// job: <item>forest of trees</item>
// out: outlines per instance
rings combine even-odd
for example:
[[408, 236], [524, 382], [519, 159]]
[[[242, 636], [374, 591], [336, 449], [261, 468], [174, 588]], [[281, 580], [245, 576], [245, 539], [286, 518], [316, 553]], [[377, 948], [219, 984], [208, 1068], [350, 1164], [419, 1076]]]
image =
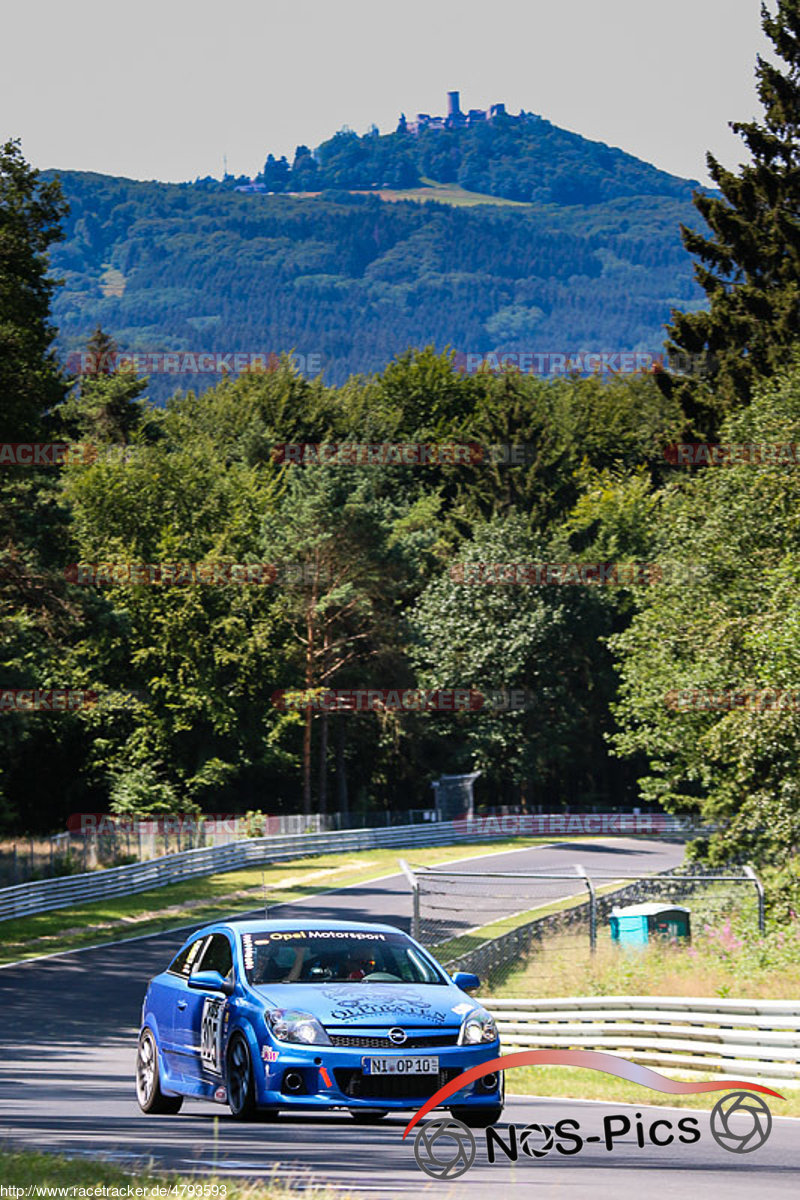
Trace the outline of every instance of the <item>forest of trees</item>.
[[[400, 353], [382, 371], [333, 383], [300, 375], [288, 361], [154, 404], [145, 379], [111, 369], [71, 379], [61, 373], [53, 349], [59, 306], [49, 261], [64, 231], [102, 259], [109, 233], [145, 273], [181, 256], [180, 236], [156, 212], [181, 200], [195, 240], [217, 262], [230, 236], [191, 193], [150, 184], [151, 217], [124, 199], [133, 185], [75, 176], [68, 218], [59, 186], [31, 169], [13, 141], [0, 150], [0, 341], [5, 441], [67, 441], [96, 448], [59, 466], [3, 464], [0, 474], [0, 625], [3, 688], [88, 688], [98, 702], [70, 712], [4, 712], [0, 724], [0, 820], [6, 829], [52, 830], [79, 809], [339, 810], [351, 815], [424, 806], [439, 773], [478, 768], [483, 802], [603, 807], [644, 801], [722, 822], [705, 851], [716, 861], [740, 857], [796, 872], [800, 830], [800, 707], [679, 708], [674, 694], [800, 692], [800, 474], [795, 463], [765, 453], [718, 465], [686, 466], [669, 448], [685, 440], [764, 446], [800, 445], [800, 197], [797, 6], [783, 6], [764, 25], [789, 71], [758, 61], [763, 123], [740, 126], [753, 160], [735, 176], [709, 160], [721, 198], [698, 197], [700, 215], [683, 234], [707, 308], [674, 313], [669, 344], [708, 361], [694, 376], [661, 371], [614, 379], [543, 379], [513, 372], [462, 374], [449, 354], [428, 346]], [[439, 261], [486, 262], [496, 279], [516, 279], [518, 262], [546, 259], [553, 247], [544, 231], [491, 214], [503, 236], [495, 244], [471, 235], [464, 213], [354, 204], [342, 226], [337, 206], [256, 211], [234, 198], [241, 228], [273, 242], [275, 277], [297, 271], [294, 228], [321, 279], [333, 244], [361, 272], [418, 237]], [[532, 703], [512, 711], [330, 713], [275, 703], [275, 692], [373, 687], [525, 691]], [[517, 466], [488, 461], [355, 465], [292, 462], [276, 445], [347, 442], [525, 446]], [[463, 583], [478, 564], [643, 563], [659, 567], [639, 584]], [[156, 564], [273, 564], [262, 583], [130, 582], [112, 573], [86, 586], [73, 564]], [[583, 279], [600, 274], [601, 248], [575, 241]], [[112, 359], [119, 326], [106, 318], [90, 344]], [[246, 258], [229, 284], [249, 289]], [[125, 240], [129, 220], [146, 226]], [[566, 298], [581, 290], [565, 276]], [[107, 197], [93, 214], [89, 197]]]
[[[700, 186], [671, 175], [620, 150], [560, 128], [538, 115], [523, 112], [516, 116], [503, 113], [469, 127], [409, 133], [402, 119], [395, 133], [380, 135], [375, 127], [363, 137], [345, 128], [312, 152], [305, 144], [297, 146], [292, 162], [269, 154], [263, 168], [253, 179], [275, 193], [346, 189], [395, 188], [414, 187], [427, 179], [456, 184], [470, 191], [506, 199], [540, 205], [595, 205], [622, 198], [647, 196], [685, 199], [690, 186]], [[228, 177], [219, 184], [209, 179], [197, 182], [205, 188], [232, 187], [248, 180]]]
[[[189, 186], [139, 182], [66, 171], [59, 176], [70, 210], [64, 222], [65, 239], [52, 250], [53, 269], [65, 282], [53, 301], [61, 354], [80, 349], [97, 324], [111, 331], [122, 351], [296, 351], [301, 356], [318, 355], [326, 382], [341, 385], [351, 374], [378, 371], [405, 349], [433, 344], [475, 354], [498, 350], [659, 350], [672, 305], [689, 311], [704, 301], [679, 236], [680, 222], [698, 222], [687, 184], [680, 194], [630, 195], [592, 206], [456, 207], [438, 203], [383, 202], [376, 196], [331, 192], [312, 198], [209, 192]], [[153, 376], [148, 395], [163, 402], [174, 388], [174, 381]]]

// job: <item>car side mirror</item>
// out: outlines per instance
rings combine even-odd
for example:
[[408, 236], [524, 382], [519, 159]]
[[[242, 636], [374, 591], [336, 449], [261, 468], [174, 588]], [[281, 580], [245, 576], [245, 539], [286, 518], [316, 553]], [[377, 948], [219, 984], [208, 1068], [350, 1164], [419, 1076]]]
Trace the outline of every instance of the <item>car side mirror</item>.
[[463, 972], [457, 972], [452, 977], [455, 985], [464, 991], [471, 991], [480, 987], [480, 979], [476, 974]]
[[216, 970], [197, 971], [187, 979], [188, 987], [196, 990], [213, 991], [218, 991], [230, 996], [234, 989], [234, 984], [232, 980], [227, 980]]

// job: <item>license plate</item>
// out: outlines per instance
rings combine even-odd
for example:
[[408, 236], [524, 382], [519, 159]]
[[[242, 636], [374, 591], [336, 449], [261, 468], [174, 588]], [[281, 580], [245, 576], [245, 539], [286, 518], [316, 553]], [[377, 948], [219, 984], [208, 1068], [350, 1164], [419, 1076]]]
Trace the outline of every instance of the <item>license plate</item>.
[[394, 1056], [385, 1058], [371, 1057], [362, 1058], [362, 1072], [366, 1075], [412, 1075], [416, 1074], [427, 1075], [439, 1074], [439, 1056]]

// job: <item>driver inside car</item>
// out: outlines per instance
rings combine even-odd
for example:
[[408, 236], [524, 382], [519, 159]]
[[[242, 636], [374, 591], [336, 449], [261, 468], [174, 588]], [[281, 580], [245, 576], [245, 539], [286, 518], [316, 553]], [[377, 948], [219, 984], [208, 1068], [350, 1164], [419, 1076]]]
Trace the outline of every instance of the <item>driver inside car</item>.
[[349, 954], [346, 959], [342, 970], [341, 977], [349, 981], [358, 981], [363, 979], [375, 970], [375, 959], [365, 958], [358, 954]]

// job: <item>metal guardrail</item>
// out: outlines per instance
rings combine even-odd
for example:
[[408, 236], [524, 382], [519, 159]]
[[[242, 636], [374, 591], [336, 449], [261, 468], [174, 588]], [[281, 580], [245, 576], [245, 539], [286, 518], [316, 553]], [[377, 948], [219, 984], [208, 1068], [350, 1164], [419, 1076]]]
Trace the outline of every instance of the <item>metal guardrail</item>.
[[467, 839], [455, 822], [429, 822], [421, 825], [362, 829], [248, 839], [223, 846], [198, 848], [139, 863], [11, 886], [0, 890], [0, 921], [115, 896], [133, 894], [195, 877], [306, 856], [380, 848], [445, 845]]
[[[469, 821], [452, 821], [285, 835], [277, 835], [242, 840], [222, 846], [204, 847], [167, 855], [144, 862], [20, 884], [0, 889], [0, 921], [120, 895], [133, 894], [195, 877], [309, 855], [381, 848], [447, 845], [465, 841], [490, 841], [507, 835], [499, 828], [481, 835]], [[658, 834], [694, 834], [694, 827], [680, 819], [658, 814]], [[624, 830], [627, 836], [636, 832], [634, 814], [617, 814], [630, 819], [630, 829]]]
[[504, 1048], [595, 1049], [618, 1054], [636, 1063], [693, 1071], [712, 1071], [800, 1083], [800, 1001], [667, 997], [595, 996], [583, 997], [520, 999], [490, 999], [481, 1001], [495, 1016]]

